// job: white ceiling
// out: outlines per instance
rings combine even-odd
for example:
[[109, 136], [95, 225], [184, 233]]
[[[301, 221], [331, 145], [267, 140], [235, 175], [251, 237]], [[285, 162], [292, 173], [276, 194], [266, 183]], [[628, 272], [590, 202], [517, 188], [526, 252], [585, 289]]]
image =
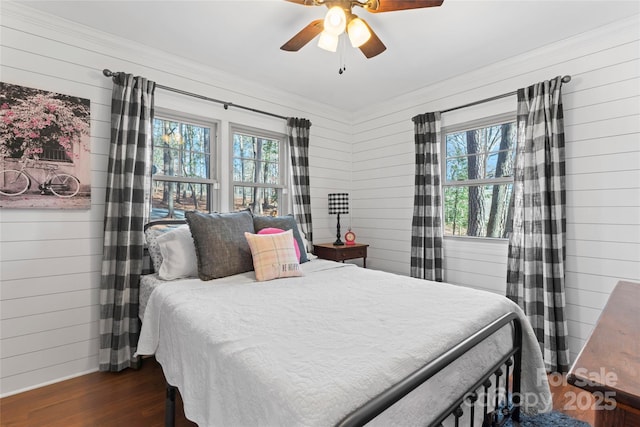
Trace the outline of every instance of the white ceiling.
[[[132, 1], [55, 1], [21, 1], [21, 3], [84, 25], [162, 50], [268, 86], [288, 91], [342, 110], [353, 111], [513, 56], [639, 13], [640, 1], [516, 0], [444, 0], [442, 7], [373, 14], [357, 8], [353, 11], [367, 21], [387, 47], [386, 52], [367, 60], [360, 51], [345, 43], [341, 53], [331, 53], [318, 48], [315, 39], [298, 52], [284, 52], [278, 48], [311, 21], [325, 16], [326, 7], [307, 7], [281, 0]], [[337, 73], [342, 64], [347, 68], [343, 74]]]

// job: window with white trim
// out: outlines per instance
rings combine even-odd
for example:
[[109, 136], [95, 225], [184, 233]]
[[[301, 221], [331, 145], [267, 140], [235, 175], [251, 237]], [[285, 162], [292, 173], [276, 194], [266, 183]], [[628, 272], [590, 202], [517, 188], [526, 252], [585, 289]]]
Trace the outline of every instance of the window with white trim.
[[456, 236], [506, 238], [510, 230], [510, 203], [512, 190], [517, 128], [513, 115], [496, 117], [443, 129], [443, 162], [442, 181], [444, 197], [443, 210], [444, 236]]
[[231, 207], [235, 210], [250, 208], [254, 215], [280, 216], [288, 212], [286, 172], [284, 135], [258, 129], [234, 125], [231, 128], [231, 171], [232, 175], [230, 192], [232, 196]]
[[216, 147], [217, 123], [196, 117], [182, 116], [172, 113], [157, 113], [153, 123], [153, 154], [151, 212], [150, 219], [169, 218], [184, 218], [184, 211], [196, 210], [203, 212], [212, 212], [215, 208], [214, 188], [217, 184], [216, 175]]

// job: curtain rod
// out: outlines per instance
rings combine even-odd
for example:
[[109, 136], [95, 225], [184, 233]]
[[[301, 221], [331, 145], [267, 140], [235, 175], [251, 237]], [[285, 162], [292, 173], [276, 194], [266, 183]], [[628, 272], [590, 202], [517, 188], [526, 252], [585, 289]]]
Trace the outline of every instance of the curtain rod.
[[[469, 107], [488, 102], [496, 100], [517, 94], [517, 91], [512, 91], [507, 93], [487, 98], [473, 102], [463, 105], [447, 109], [440, 112], [445, 113], [460, 109]], [[566, 75], [562, 77], [562, 83], [567, 83], [571, 81], [571, 75]]]
[[[240, 105], [231, 103], [197, 94], [174, 88], [158, 84], [156, 84], [156, 87], [165, 90], [184, 95], [208, 101], [217, 103], [222, 104], [226, 111], [230, 106], [241, 109], [265, 115], [285, 120], [289, 119], [287, 117], [264, 111]], [[103, 74], [107, 77], [114, 77], [120, 74], [120, 72], [113, 72], [107, 69], [103, 69]]]

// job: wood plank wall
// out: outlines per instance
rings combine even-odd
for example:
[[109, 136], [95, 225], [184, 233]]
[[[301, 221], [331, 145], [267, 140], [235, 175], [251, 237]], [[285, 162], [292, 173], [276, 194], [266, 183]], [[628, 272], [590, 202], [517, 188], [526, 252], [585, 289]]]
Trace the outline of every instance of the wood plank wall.
[[[410, 244], [414, 166], [413, 127], [411, 117], [429, 111], [442, 110], [511, 91], [559, 75], [571, 74], [573, 80], [563, 87], [567, 169], [567, 244], [566, 281], [571, 355], [575, 357], [591, 331], [612, 289], [619, 280], [640, 281], [640, 97], [640, 39], [638, 15], [623, 21], [571, 38], [398, 98], [359, 114], [362, 119], [354, 124], [353, 169], [353, 227], [360, 239], [370, 244], [368, 267], [409, 274]], [[504, 294], [505, 287], [507, 246], [505, 242], [477, 241], [466, 239], [445, 239], [445, 281]], [[444, 124], [462, 120], [451, 116], [466, 114], [469, 119], [505, 112], [501, 101], [442, 115]], [[510, 107], [515, 112], [514, 99]]]
[[[567, 293], [572, 351], [575, 355], [591, 330], [608, 295], [618, 279], [637, 280], [640, 276], [640, 150], [638, 146], [640, 69], [637, 17], [400, 97], [358, 113], [341, 112], [180, 60], [167, 61], [166, 55], [35, 12], [20, 4], [2, 2], [0, 72], [2, 81], [88, 98], [91, 102], [92, 204], [89, 211], [0, 210], [0, 396], [97, 370], [98, 297], [109, 129], [110, 81], [102, 76], [101, 69], [121, 70], [145, 76], [162, 84], [281, 114], [309, 118], [312, 122], [311, 171], [314, 242], [334, 241], [336, 217], [327, 215], [326, 194], [337, 191], [351, 191], [352, 213], [342, 226], [352, 225], [360, 241], [370, 244], [368, 266], [408, 275], [410, 229], [413, 192], [413, 131], [410, 119], [415, 114], [447, 108], [515, 89], [560, 74], [571, 74], [574, 80], [565, 87], [568, 190], [568, 258]], [[503, 293], [506, 250], [505, 243], [446, 240], [446, 277], [450, 282]], [[156, 105], [218, 120], [221, 162], [219, 177], [224, 182], [229, 173], [227, 140], [230, 122], [284, 132], [282, 122], [158, 91]], [[222, 184], [219, 199], [220, 210], [228, 209], [228, 189]]]
[[[326, 213], [326, 193], [344, 190], [350, 181], [350, 122], [344, 120], [348, 115], [288, 94], [277, 92], [195, 64], [121, 40], [40, 13], [18, 4], [2, 2], [0, 73], [1, 81], [91, 99], [91, 144], [92, 202], [90, 210], [74, 211], [0, 209], [0, 317], [0, 395], [5, 395], [97, 370], [100, 271], [106, 175], [109, 151], [111, 81], [102, 75], [103, 68], [145, 76], [161, 84], [286, 116], [305, 117], [312, 121], [310, 149], [313, 215], [318, 218], [316, 232], [319, 238], [333, 236], [330, 219]], [[233, 123], [285, 133], [286, 128], [283, 120], [234, 109], [225, 110], [219, 105], [158, 90], [156, 94], [156, 107], [187, 112], [218, 121], [220, 154], [218, 178], [222, 183], [216, 208], [222, 211], [229, 210], [229, 190], [225, 185], [229, 176], [229, 125]]]

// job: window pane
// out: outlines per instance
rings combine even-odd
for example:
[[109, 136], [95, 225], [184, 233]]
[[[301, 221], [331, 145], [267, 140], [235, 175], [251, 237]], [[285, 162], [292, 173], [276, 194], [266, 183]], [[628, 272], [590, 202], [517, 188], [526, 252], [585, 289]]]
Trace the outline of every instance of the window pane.
[[446, 179], [452, 181], [457, 181], [469, 179], [485, 179], [500, 177], [512, 176], [513, 158], [513, 153], [515, 145], [516, 132], [515, 121], [492, 126], [447, 134], [445, 139], [446, 145], [446, 164], [447, 168]]
[[506, 238], [509, 230], [507, 225], [512, 188], [512, 184], [501, 184], [499, 185], [471, 186], [449, 186], [444, 189], [445, 201], [444, 224], [445, 235], [454, 236], [464, 236]]
[[456, 157], [452, 159], [447, 159], [446, 179], [450, 181], [460, 181], [468, 179], [468, 161], [467, 157]]
[[262, 139], [262, 160], [269, 162], [274, 162], [279, 163], [279, 141], [273, 140]]
[[502, 150], [513, 150], [517, 136], [515, 122], [510, 122], [497, 125], [487, 128], [486, 137], [489, 141], [488, 142], [490, 149], [487, 151], [494, 152]]
[[497, 135], [496, 142], [491, 148], [492, 153], [488, 156], [487, 163], [487, 174], [489, 178], [513, 177], [513, 167], [515, 155], [516, 137], [516, 129], [515, 122], [511, 122], [492, 127], [494, 134]]
[[452, 186], [444, 188], [445, 203], [444, 222], [444, 234], [450, 236], [455, 235], [459, 236], [466, 235], [468, 212], [468, 187], [464, 186]]
[[510, 177], [513, 173], [513, 156], [511, 152], [505, 151], [501, 151], [497, 153], [487, 154], [472, 155], [464, 157], [456, 157], [447, 159], [446, 181], [461, 181], [471, 179], [488, 179], [502, 177]]
[[487, 178], [513, 177], [513, 165], [514, 157], [513, 152], [507, 151], [500, 151], [500, 152], [491, 154], [487, 156]]
[[489, 178], [495, 178], [496, 168], [498, 160], [498, 155], [496, 154], [491, 154], [487, 156], [486, 171], [486, 177]]
[[[478, 128], [446, 133], [444, 140], [446, 156], [445, 162], [444, 193], [445, 235], [460, 236], [506, 238], [508, 232], [505, 228], [509, 221], [508, 215], [512, 184], [504, 184], [504, 178], [512, 178], [515, 154], [516, 136], [515, 122], [507, 122]], [[491, 184], [494, 179], [499, 182]], [[464, 180], [464, 185], [459, 184]]]
[[258, 182], [270, 184], [279, 184], [279, 163], [270, 163], [264, 162], [262, 170]]
[[255, 161], [251, 160], [234, 159], [233, 181], [238, 182], [254, 182], [255, 174]]
[[[259, 183], [274, 184], [279, 184], [279, 163], [261, 162], [252, 160], [234, 159], [233, 166], [234, 164], [233, 179], [236, 182]], [[257, 164], [261, 169], [256, 169]]]
[[152, 180], [152, 200], [151, 219], [170, 218], [184, 218], [184, 211], [195, 210], [203, 212], [209, 212], [208, 207], [211, 205], [210, 200], [212, 193], [212, 187], [210, 184], [198, 183], [172, 182]]
[[245, 135], [234, 133], [233, 138], [233, 153], [234, 157], [239, 158], [255, 158], [255, 149], [254, 144], [253, 137]]
[[207, 154], [189, 151], [185, 151], [172, 149], [162, 149], [154, 148], [154, 153], [162, 153], [155, 157], [152, 174], [156, 175], [190, 177], [207, 179], [209, 176], [209, 155]]
[[161, 119], [154, 119], [153, 134], [153, 174], [157, 175], [193, 177], [208, 179], [211, 175], [211, 143], [210, 138], [211, 128], [181, 122]]
[[458, 156], [462, 156], [467, 154], [466, 132], [458, 132], [456, 133], [451, 133], [446, 135], [446, 156], [449, 157]]
[[279, 155], [280, 141], [237, 133], [233, 133], [233, 180], [236, 182], [245, 182], [275, 184], [279, 184], [281, 180], [279, 173], [279, 163], [280, 159]]
[[264, 215], [277, 216], [279, 203], [278, 199], [279, 193], [278, 189], [274, 188], [262, 188], [246, 186], [234, 186], [233, 190], [234, 200], [234, 210], [239, 210], [247, 208], [250, 208], [254, 215]]

